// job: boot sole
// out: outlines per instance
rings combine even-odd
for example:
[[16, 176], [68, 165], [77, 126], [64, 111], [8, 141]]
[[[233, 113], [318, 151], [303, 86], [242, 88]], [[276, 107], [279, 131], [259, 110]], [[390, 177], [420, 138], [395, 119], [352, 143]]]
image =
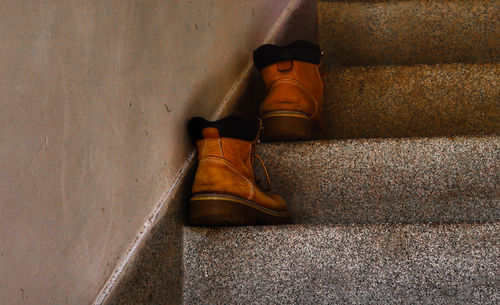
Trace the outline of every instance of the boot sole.
[[264, 128], [263, 133], [263, 141], [287, 141], [306, 140], [312, 138], [313, 126], [313, 122], [305, 113], [292, 111], [273, 111], [263, 115], [263, 124]]
[[216, 194], [196, 194], [190, 199], [189, 208], [189, 223], [194, 226], [223, 226], [246, 225], [269, 224], [286, 224], [291, 223], [291, 218], [288, 212], [276, 211], [265, 208], [249, 200], [235, 196]]

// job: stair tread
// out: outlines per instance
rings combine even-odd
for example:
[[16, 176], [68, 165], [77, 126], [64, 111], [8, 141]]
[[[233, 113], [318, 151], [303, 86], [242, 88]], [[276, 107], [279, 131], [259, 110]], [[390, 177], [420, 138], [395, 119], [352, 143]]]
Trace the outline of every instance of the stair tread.
[[325, 88], [324, 123], [326, 138], [360, 138], [383, 137], [436, 136], [478, 134], [500, 134], [500, 63], [480, 64], [443, 64], [433, 65], [397, 66], [341, 67], [330, 64], [327, 60], [323, 69]]
[[480, 224], [448, 224], [432, 225], [428, 224], [394, 225], [304, 225], [226, 228], [185, 228], [184, 237], [184, 303], [189, 304], [342, 304], [405, 303], [448, 304], [498, 304], [500, 297], [500, 223], [484, 223]]
[[257, 151], [262, 157], [270, 173], [274, 192], [280, 194], [287, 201], [295, 223], [401, 223], [424, 222], [475, 222], [500, 220], [500, 136], [467, 136], [461, 137], [332, 140], [322, 141], [277, 143], [263, 143], [257, 147]]
[[416, 1], [319, 1], [320, 41], [328, 58], [332, 58], [335, 62], [347, 65], [398, 64], [461, 62], [491, 62], [500, 60], [500, 44], [497, 43], [500, 26], [498, 15], [499, 6], [497, 1], [483, 0], [468, 1], [454, 0], [436, 1], [418, 0]]

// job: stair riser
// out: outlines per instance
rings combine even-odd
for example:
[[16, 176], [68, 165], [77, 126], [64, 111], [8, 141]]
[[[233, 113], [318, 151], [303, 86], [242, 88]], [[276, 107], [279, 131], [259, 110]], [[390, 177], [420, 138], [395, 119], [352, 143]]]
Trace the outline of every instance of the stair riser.
[[453, 138], [361, 140], [266, 144], [259, 146], [258, 151], [263, 158], [270, 173], [274, 192], [282, 195], [289, 205], [295, 223], [327, 223], [346, 224], [436, 222], [479, 222], [500, 220], [500, 137], [482, 137], [472, 138]]
[[437, 136], [484, 134], [500, 134], [500, 64], [447, 64], [446, 65], [350, 67], [345, 68], [330, 66], [324, 68], [325, 96], [324, 117], [326, 138], [365, 138], [388, 137]]
[[185, 272], [184, 295], [184, 304], [499, 304], [500, 297], [500, 224], [456, 225], [439, 226], [425, 225], [348, 227], [318, 226], [290, 226], [217, 229], [186, 229], [184, 237], [184, 268]]
[[498, 41], [499, 22], [498, 15], [499, 7], [497, 1], [431, 1], [418, 0], [414, 1], [324, 1], [319, 3], [320, 31], [320, 41], [327, 57], [333, 63], [348, 65], [371, 65], [400, 64], [407, 65], [423, 63], [474, 62], [492, 62], [500, 59], [500, 45]]

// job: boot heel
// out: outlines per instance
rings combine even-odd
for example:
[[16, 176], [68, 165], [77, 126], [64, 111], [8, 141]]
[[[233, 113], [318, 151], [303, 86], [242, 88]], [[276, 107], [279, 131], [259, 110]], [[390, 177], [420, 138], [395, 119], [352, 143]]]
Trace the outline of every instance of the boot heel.
[[245, 206], [239, 206], [223, 200], [200, 200], [196, 201], [191, 201], [189, 208], [189, 223], [194, 226], [219, 226], [242, 225], [252, 225], [256, 223], [255, 215], [246, 212]]
[[264, 128], [263, 133], [263, 137], [264, 141], [282, 141], [305, 140], [310, 139], [312, 136], [313, 125], [312, 121], [305, 113], [289, 111], [275, 111], [267, 113], [263, 116], [263, 124]]
[[288, 212], [272, 211], [258, 206], [254, 203], [242, 198], [228, 195], [214, 194], [195, 194], [191, 199], [189, 203], [189, 224], [195, 226], [222, 226], [245, 225], [268, 224], [283, 224], [292, 222]]

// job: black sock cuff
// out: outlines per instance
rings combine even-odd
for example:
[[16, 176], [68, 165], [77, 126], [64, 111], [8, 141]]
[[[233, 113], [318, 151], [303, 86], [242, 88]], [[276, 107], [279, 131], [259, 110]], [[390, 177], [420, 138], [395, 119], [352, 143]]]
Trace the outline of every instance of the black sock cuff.
[[269, 65], [282, 61], [291, 60], [295, 60], [307, 62], [315, 64], [319, 64], [321, 59], [322, 53], [319, 45], [303, 40], [298, 40], [286, 46], [281, 46], [266, 44], [261, 46], [253, 52], [253, 58], [255, 66], [259, 70]]
[[192, 139], [195, 140], [203, 139], [202, 132], [204, 128], [211, 127], [215, 128], [219, 131], [219, 135], [222, 137], [238, 139], [246, 141], [253, 141], [256, 137], [259, 131], [260, 125], [260, 121], [256, 118], [252, 119], [234, 116], [230, 116], [216, 121], [209, 121], [201, 117], [194, 117], [190, 119], [188, 126], [189, 133]]

